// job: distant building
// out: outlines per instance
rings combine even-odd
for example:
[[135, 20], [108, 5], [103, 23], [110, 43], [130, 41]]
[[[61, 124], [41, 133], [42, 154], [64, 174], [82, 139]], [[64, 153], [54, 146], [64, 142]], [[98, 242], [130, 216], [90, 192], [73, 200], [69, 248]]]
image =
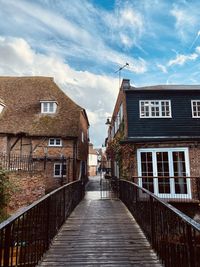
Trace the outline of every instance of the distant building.
[[[16, 170], [18, 161], [22, 161], [28, 158], [33, 166], [37, 166], [38, 169], [44, 172], [46, 184], [46, 192], [47, 192], [65, 183], [78, 179], [87, 180], [88, 137], [88, 132], [89, 124], [86, 111], [70, 99], [55, 83], [52, 78], [46, 77], [0, 77], [0, 149], [1, 155], [6, 156], [9, 164], [5, 165], [11, 170]], [[22, 171], [26, 169], [25, 165], [21, 164]], [[4, 164], [0, 156], [0, 165]]]
[[88, 162], [88, 175], [91, 176], [95, 176], [97, 173], [98, 158], [98, 154], [97, 150], [93, 148], [93, 144], [90, 143], [89, 146]]

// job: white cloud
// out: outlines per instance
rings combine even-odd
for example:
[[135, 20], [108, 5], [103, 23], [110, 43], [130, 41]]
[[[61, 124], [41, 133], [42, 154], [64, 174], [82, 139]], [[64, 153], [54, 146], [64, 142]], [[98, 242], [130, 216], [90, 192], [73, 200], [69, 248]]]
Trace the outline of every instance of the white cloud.
[[196, 53], [200, 54], [200, 46], [197, 46], [195, 49]]
[[194, 6], [186, 3], [185, 5], [181, 4], [183, 5], [174, 4], [172, 9], [170, 12], [173, 17], [174, 15], [175, 21], [176, 19], [175, 27], [177, 31], [178, 36], [184, 41], [187, 41], [191, 36], [191, 29], [194, 29], [199, 23], [198, 24], [199, 14], [195, 12], [199, 9], [198, 8], [195, 4]]
[[167, 73], [168, 72], [166, 66], [165, 66], [161, 64], [157, 64], [157, 66], [163, 73]]
[[126, 48], [130, 48], [135, 45], [135, 46], [139, 46], [139, 42], [145, 30], [143, 16], [137, 11], [133, 7], [130, 3], [128, 5], [125, 1], [124, 4], [120, 5], [116, 5], [115, 10], [111, 13], [104, 12], [103, 17], [106, 26], [110, 28], [110, 33], [112, 37], [114, 42], [117, 42], [121, 44]]
[[[12, 0], [3, 4], [4, 13], [11, 11], [18, 17], [17, 14], [20, 14], [20, 21], [24, 21], [23, 26], [23, 31], [27, 31], [28, 36], [30, 33], [30, 29], [25, 29], [25, 21], [32, 22], [32, 30], [34, 30], [41, 36], [40, 41], [40, 45], [37, 45], [37, 40], [33, 42], [39, 49], [43, 48], [48, 53], [49, 50], [54, 51], [62, 55], [69, 56], [73, 58], [85, 60], [104, 65], [112, 65], [114, 69], [128, 61], [130, 65], [129, 71], [137, 73], [144, 73], [147, 69], [147, 65], [144, 59], [140, 58], [137, 59], [132, 56], [128, 56], [119, 50], [116, 50], [109, 42], [105, 32], [109, 26], [102, 22], [103, 17], [102, 16], [104, 13], [96, 9], [87, 2], [83, 6], [79, 0], [78, 12], [74, 7], [71, 15], [58, 12], [52, 8], [45, 8], [35, 2], [26, 1], [22, 0], [17, 2]], [[138, 14], [133, 12], [132, 10], [122, 10], [120, 14], [122, 15], [122, 19], [120, 23], [120, 31], [119, 35], [125, 45], [130, 46], [134, 41], [136, 30], [139, 34], [142, 30], [142, 23]], [[49, 35], [53, 36], [53, 47], [48, 39]], [[42, 42], [44, 32], [47, 38], [47, 39]], [[104, 25], [100, 31], [99, 24]], [[85, 20], [80, 20], [82, 17], [83, 16]], [[59, 44], [56, 44], [57, 40], [59, 40]], [[116, 18], [112, 13], [113, 19]], [[106, 15], [111, 14], [107, 12]], [[69, 13], [72, 12], [70, 9]]]
[[193, 54], [185, 55], [181, 54], [177, 55], [175, 59], [171, 59], [168, 63], [167, 66], [170, 66], [168, 67], [175, 65], [183, 65], [188, 61], [193, 61], [197, 59], [198, 58], [198, 54], [194, 53]]
[[26, 41], [21, 38], [11, 38], [0, 37], [0, 75], [13, 76], [52, 76], [63, 91], [86, 110], [91, 121], [91, 140], [92, 142], [95, 136], [96, 145], [100, 145], [103, 141], [106, 135], [106, 128], [105, 123], [107, 115], [111, 113], [114, 105], [114, 103], [119, 89], [118, 80], [119, 79], [104, 75], [99, 75], [86, 71], [78, 71], [72, 68], [61, 59], [55, 56], [38, 53], [35, 52]]

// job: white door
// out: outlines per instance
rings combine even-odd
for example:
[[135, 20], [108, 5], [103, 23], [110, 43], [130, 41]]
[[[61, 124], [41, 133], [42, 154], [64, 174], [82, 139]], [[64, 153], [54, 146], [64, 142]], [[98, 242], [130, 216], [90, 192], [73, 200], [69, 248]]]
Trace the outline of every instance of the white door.
[[154, 193], [158, 196], [164, 198], [191, 198], [191, 191], [190, 180], [185, 177], [189, 177], [189, 165], [188, 148], [156, 148], [154, 149], [139, 149], [137, 154], [138, 164], [138, 176], [143, 178], [139, 178], [139, 185], [145, 188]]

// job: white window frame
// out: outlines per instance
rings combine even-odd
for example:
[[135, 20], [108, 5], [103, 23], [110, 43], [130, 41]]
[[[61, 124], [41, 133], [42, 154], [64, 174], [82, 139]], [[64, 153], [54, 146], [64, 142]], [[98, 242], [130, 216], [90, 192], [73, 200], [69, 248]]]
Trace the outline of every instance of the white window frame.
[[5, 105], [1, 103], [0, 104], [0, 114], [2, 112], [5, 107]]
[[[164, 100], [140, 100], [139, 103], [139, 110], [140, 118], [172, 118], [171, 105], [171, 100], [166, 100], [162, 99]], [[162, 115], [162, 102], [170, 104], [169, 105], [169, 115]], [[152, 103], [150, 102], [158, 102], [158, 105], [153, 106], [154, 107], [158, 107], [159, 111], [158, 109], [159, 115], [157, 116], [152, 116], [152, 111], [151, 107], [152, 107]], [[144, 106], [146, 101], [146, 104], [149, 109], [149, 116], [147, 116], [144, 112], [144, 115], [142, 115], [142, 103], [144, 103]], [[166, 113], [166, 108], [165, 111]]]
[[[48, 146], [53, 147], [62, 147], [62, 139], [60, 138], [49, 138]], [[56, 144], [57, 142], [58, 139], [60, 142], [60, 144]], [[51, 140], [53, 140], [53, 144], [51, 144]]]
[[[200, 110], [199, 112], [197, 111], [199, 110], [194, 111], [194, 107], [195, 107], [198, 109], [198, 103], [200, 108], [200, 100], [191, 100], [191, 104], [192, 116], [194, 118], [200, 118]], [[196, 116], [194, 113], [197, 112], [197, 114]], [[195, 106], [194, 105], [195, 103]], [[199, 116], [198, 114], [199, 113]]]
[[81, 140], [83, 144], [84, 142], [84, 132], [82, 130], [81, 135]]
[[[174, 178], [170, 178], [170, 186], [171, 190], [170, 194], [159, 193], [158, 190], [158, 180], [157, 167], [156, 153], [159, 152], [168, 152], [169, 164], [169, 176], [172, 177], [174, 176], [173, 158], [172, 153], [175, 152], [184, 152], [185, 156], [186, 177], [190, 177], [190, 169], [189, 156], [189, 152], [187, 147], [177, 147], [175, 148], [156, 148], [138, 149], [137, 152], [137, 161], [138, 173], [138, 177], [142, 177], [141, 158], [141, 152], [152, 152], [153, 173], [153, 177], [154, 175], [155, 177], [153, 180], [154, 190], [154, 194], [161, 198], [184, 198], [191, 199], [192, 194], [191, 193], [191, 183], [189, 178], [186, 178], [187, 188], [187, 194], [179, 194], [175, 193]], [[138, 183], [142, 188], [142, 178], [138, 178]]]
[[[56, 113], [57, 105], [58, 104], [54, 101], [40, 101], [41, 103], [41, 113], [46, 114], [52, 114]], [[53, 110], [50, 110], [50, 104], [52, 104], [53, 102]], [[47, 106], [47, 110], [45, 110], [45, 103]]]
[[[54, 177], [58, 178], [62, 177], [62, 173], [61, 174], [62, 166], [63, 165], [67, 166], [66, 165], [64, 162], [64, 164], [60, 163], [54, 163], [54, 173]], [[56, 167], [55, 166], [58, 165], [60, 166], [59, 173], [59, 175], [56, 175], [55, 172]], [[64, 176], [63, 174], [63, 177], [66, 177], [66, 173]]]

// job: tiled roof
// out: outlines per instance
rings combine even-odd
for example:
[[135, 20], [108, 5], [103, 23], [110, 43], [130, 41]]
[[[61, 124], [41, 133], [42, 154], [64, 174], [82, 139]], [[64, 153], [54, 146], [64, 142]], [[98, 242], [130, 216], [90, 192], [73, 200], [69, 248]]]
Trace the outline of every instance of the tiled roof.
[[[25, 133], [30, 136], [43, 136], [76, 137], [78, 136], [79, 128], [80, 113], [83, 112], [87, 121], [87, 116], [84, 109], [79, 106], [74, 102], [54, 83], [53, 78], [47, 77], [0, 77], [0, 99], [6, 105], [0, 116], [0, 133], [13, 134]], [[57, 102], [58, 106], [55, 114], [41, 114], [41, 100], [52, 100]]]
[[139, 87], [135, 87], [131, 86], [129, 89], [137, 91], [142, 90], [155, 90], [153, 91], [158, 90], [200, 90], [200, 85], [174, 85], [170, 84], [172, 85], [157, 85], [149, 86]]

